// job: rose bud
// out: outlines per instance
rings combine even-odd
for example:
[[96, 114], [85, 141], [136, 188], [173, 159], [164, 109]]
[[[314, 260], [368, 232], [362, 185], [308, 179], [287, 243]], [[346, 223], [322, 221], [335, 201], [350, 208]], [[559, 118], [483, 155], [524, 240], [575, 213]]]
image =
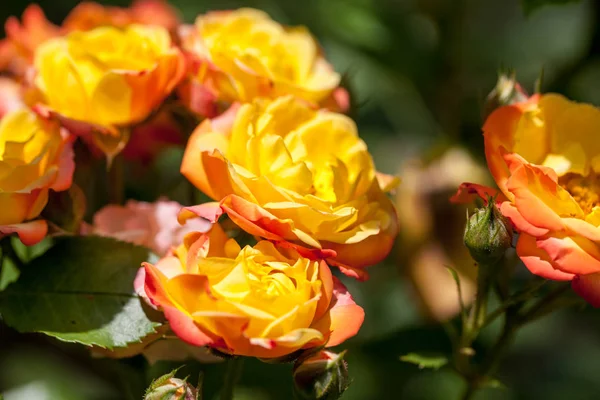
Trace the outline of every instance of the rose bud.
[[334, 400], [339, 399], [348, 387], [349, 383], [347, 363], [344, 359], [345, 352], [338, 354], [328, 351], [320, 351], [320, 352], [307, 358], [302, 358], [297, 361], [294, 367], [293, 374], [296, 395], [299, 399], [314, 400]]
[[484, 122], [492, 112], [499, 107], [527, 101], [529, 96], [527, 94], [516, 80], [514, 71], [510, 72], [499, 72], [498, 79], [496, 85], [486, 98], [482, 112], [482, 119]]
[[499, 261], [502, 257], [505, 251], [511, 246], [513, 233], [510, 223], [500, 212], [496, 206], [494, 201], [489, 200], [487, 206], [478, 210], [468, 219], [464, 235], [464, 242], [474, 260], [480, 264], [493, 264]]
[[154, 380], [145, 393], [144, 400], [198, 400], [198, 392], [196, 388], [191, 385], [184, 379], [179, 379], [174, 377], [177, 370], [175, 370]]

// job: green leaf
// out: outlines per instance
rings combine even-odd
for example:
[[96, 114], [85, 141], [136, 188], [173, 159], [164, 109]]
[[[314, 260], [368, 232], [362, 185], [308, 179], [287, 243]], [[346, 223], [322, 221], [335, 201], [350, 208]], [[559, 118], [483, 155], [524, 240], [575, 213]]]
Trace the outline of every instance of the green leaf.
[[85, 237], [66, 237], [57, 240], [55, 245], [43, 255], [32, 261], [22, 272], [19, 280], [0, 293], [0, 311], [5, 323], [21, 332], [40, 332], [68, 342], [73, 342], [110, 349], [117, 347], [124, 347], [131, 343], [139, 343], [142, 338], [151, 333], [160, 325], [149, 318], [140, 299], [134, 292], [133, 281], [141, 263], [154, 256], [149, 250], [139, 246], [102, 237], [89, 236]]
[[425, 355], [414, 353], [410, 353], [399, 358], [401, 361], [417, 365], [421, 369], [432, 369], [437, 370], [444, 366], [448, 363], [448, 358], [443, 355]]
[[522, 6], [524, 13], [528, 16], [539, 8], [540, 8], [546, 5], [560, 5], [577, 2], [581, 0], [521, 0]]
[[11, 244], [15, 254], [22, 263], [28, 263], [35, 258], [39, 257], [49, 249], [53, 244], [53, 240], [50, 236], [45, 238], [40, 242], [30, 246], [25, 245], [19, 240], [17, 236], [11, 236]]
[[14, 282], [18, 279], [20, 272], [18, 268], [14, 263], [14, 262], [7, 257], [5, 257], [1, 260], [0, 271], [0, 291], [3, 291], [9, 284]]

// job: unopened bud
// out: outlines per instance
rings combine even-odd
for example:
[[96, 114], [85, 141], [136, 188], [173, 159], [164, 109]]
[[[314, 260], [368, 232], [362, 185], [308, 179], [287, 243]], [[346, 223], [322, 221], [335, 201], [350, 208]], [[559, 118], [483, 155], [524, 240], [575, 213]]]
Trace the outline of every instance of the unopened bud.
[[294, 381], [297, 397], [303, 400], [336, 400], [340, 398], [349, 385], [347, 364], [344, 358], [344, 351], [340, 355], [327, 351], [322, 351], [307, 358], [301, 358], [296, 362], [293, 372]]
[[484, 264], [492, 264], [498, 262], [502, 257], [506, 250], [511, 246], [513, 233], [510, 223], [500, 212], [492, 199], [489, 199], [488, 204], [485, 208], [479, 209], [468, 219], [464, 234], [464, 242], [472, 257], [477, 263]]
[[171, 373], [164, 375], [152, 382], [145, 395], [144, 400], [198, 400], [198, 393], [197, 389], [183, 379], [174, 378], [176, 371], [172, 371]]
[[495, 88], [487, 95], [482, 114], [482, 118], [484, 122], [490, 114], [496, 109], [502, 106], [513, 104], [526, 101], [529, 98], [527, 94], [516, 80], [515, 73], [513, 72], [500, 72], [498, 78]]

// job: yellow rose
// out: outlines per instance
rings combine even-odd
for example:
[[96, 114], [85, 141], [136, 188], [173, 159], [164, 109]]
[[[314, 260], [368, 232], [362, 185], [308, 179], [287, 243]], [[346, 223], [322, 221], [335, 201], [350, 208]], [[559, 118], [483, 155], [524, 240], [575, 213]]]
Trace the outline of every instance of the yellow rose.
[[208, 233], [189, 233], [174, 253], [162, 259], [156, 265], [146, 264], [136, 280], [136, 290], [153, 305], [161, 309], [170, 323], [171, 329], [183, 340], [195, 346], [208, 346], [229, 354], [267, 358], [275, 358], [289, 355], [299, 350], [325, 345], [334, 347], [357, 333], [364, 319], [364, 311], [354, 301], [341, 282], [333, 276], [326, 262], [306, 259], [293, 249], [281, 249], [266, 241], [260, 241], [253, 247], [247, 246], [243, 249], [232, 239], [228, 239], [218, 224]]
[[340, 76], [323, 57], [318, 45], [308, 31], [302, 27], [287, 28], [274, 21], [262, 11], [245, 8], [240, 10], [210, 12], [197, 18], [195, 25], [188, 34], [183, 37], [184, 48], [197, 58], [197, 69], [194, 79], [202, 87], [204, 94], [203, 98], [213, 97], [217, 100], [232, 102], [238, 101], [249, 102], [258, 97], [274, 98], [284, 95], [291, 94], [313, 103], [322, 103], [340, 85]]
[[57, 191], [67, 190], [71, 186], [74, 167], [72, 147], [70, 137], [55, 124], [39, 117], [28, 109], [22, 108], [5, 115], [0, 122], [0, 236], [17, 233], [24, 244], [33, 244], [41, 240], [47, 232], [46, 222], [40, 220], [30, 221], [39, 216], [47, 202], [49, 189]]
[[[248, 233], [275, 241], [285, 241], [319, 250], [336, 265], [359, 269], [380, 262], [389, 252], [397, 232], [397, 222], [393, 205], [384, 193], [393, 186], [395, 179], [377, 173], [366, 145], [359, 137], [355, 123], [347, 116], [327, 111], [317, 111], [289, 95], [272, 101], [260, 100], [230, 111], [217, 119], [204, 121], [191, 136], [184, 155], [181, 171], [195, 186], [220, 203], [220, 207], [212, 217], [205, 214], [206, 205], [184, 211], [181, 216], [182, 220], [195, 213], [213, 220], [220, 212], [226, 212], [232, 220]], [[352, 273], [365, 275], [363, 270]]]
[[100, 27], [86, 32], [76, 31], [66, 36], [52, 39], [45, 42], [36, 50], [34, 63], [36, 70], [35, 84], [41, 93], [45, 103], [62, 118], [94, 125], [96, 144], [108, 154], [121, 150], [126, 141], [126, 129], [116, 129], [140, 122], [149, 116], [171, 92], [184, 73], [185, 63], [181, 52], [172, 45], [168, 31], [161, 27], [151, 26], [131, 25], [123, 29], [112, 27]]

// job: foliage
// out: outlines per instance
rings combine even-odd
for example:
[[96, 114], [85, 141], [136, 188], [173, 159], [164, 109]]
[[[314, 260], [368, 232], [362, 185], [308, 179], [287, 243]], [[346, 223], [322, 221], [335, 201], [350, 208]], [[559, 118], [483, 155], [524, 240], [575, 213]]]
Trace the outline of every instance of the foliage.
[[62, 238], [47, 252], [30, 263], [22, 273], [20, 279], [0, 294], [0, 311], [6, 323], [21, 332], [41, 332], [64, 341], [111, 349], [138, 342], [147, 335], [155, 332], [160, 323], [150, 320], [139, 299], [133, 290], [133, 282], [139, 265], [154, 256], [147, 249], [111, 239], [90, 236]]
[[401, 361], [417, 365], [421, 369], [430, 369], [437, 370], [445, 366], [448, 362], [448, 357], [441, 355], [426, 355], [414, 353], [410, 353], [400, 357]]

